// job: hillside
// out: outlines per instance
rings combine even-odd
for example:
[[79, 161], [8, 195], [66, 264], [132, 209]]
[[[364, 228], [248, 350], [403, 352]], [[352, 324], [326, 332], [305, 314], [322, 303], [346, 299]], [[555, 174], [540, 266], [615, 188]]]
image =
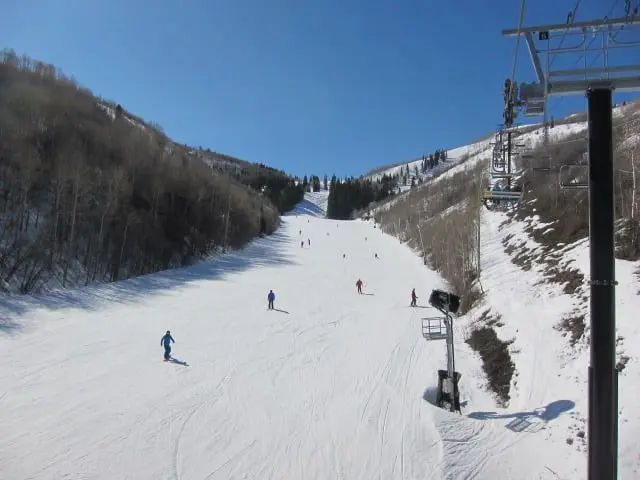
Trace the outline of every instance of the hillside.
[[[490, 149], [470, 156], [431, 180], [372, 209], [371, 213], [382, 230], [398, 238], [423, 257], [424, 263], [440, 273], [450, 289], [463, 297], [463, 317], [459, 319], [460, 333], [482, 359], [488, 387], [500, 404], [511, 410], [529, 408], [532, 399], [569, 400], [575, 404], [566, 427], [566, 442], [581, 452], [583, 465], [586, 461], [587, 373], [590, 340], [589, 305], [588, 195], [586, 190], [563, 189], [558, 186], [560, 165], [585, 165], [587, 124], [584, 114], [577, 114], [555, 125], [549, 132], [549, 147], [544, 147], [542, 126], [521, 128], [516, 138], [530, 158], [516, 161], [517, 182], [522, 186], [523, 198], [517, 205], [488, 210], [482, 206], [481, 193], [492, 181], [489, 175]], [[640, 102], [634, 102], [614, 109], [614, 142], [617, 281], [617, 357], [620, 374], [620, 453], [621, 478], [635, 478], [639, 473], [633, 447], [640, 425], [640, 411], [633, 400], [639, 379], [637, 337], [634, 312], [640, 305], [637, 273], [640, 269], [640, 225], [637, 200], [640, 187], [635, 180], [635, 166], [640, 158]], [[513, 422], [513, 428], [530, 428], [527, 414], [501, 417]], [[586, 180], [584, 166], [571, 168], [573, 177], [581, 181]], [[585, 473], [563, 474], [554, 469], [559, 475], [551, 478], [585, 478]], [[503, 414], [490, 414], [495, 419]]]
[[0, 293], [25, 293], [123, 279], [189, 264], [229, 248], [239, 248], [260, 234], [270, 234], [277, 228], [280, 213], [290, 210], [303, 197], [303, 190], [291, 176], [261, 164], [255, 164], [220, 155], [228, 165], [238, 165], [238, 172], [220, 167], [220, 162], [205, 161], [194, 148], [174, 143], [159, 127], [132, 114], [120, 105], [97, 97], [51, 65], [4, 50], [0, 56], [0, 241]]
[[[472, 313], [455, 320], [456, 366], [461, 373], [462, 416], [432, 406], [437, 370], [446, 366], [444, 343], [422, 339], [420, 318], [438, 314], [424, 303], [431, 289], [445, 286], [442, 277], [423, 266], [415, 254], [369, 222], [324, 220], [325, 191], [309, 195], [283, 222], [276, 235], [253, 241], [247, 248], [194, 266], [104, 285], [2, 302], [0, 345], [9, 360], [0, 367], [2, 414], [6, 433], [0, 441], [0, 475], [4, 478], [144, 478], [219, 479], [238, 478], [533, 479], [585, 478], [585, 466], [581, 432], [584, 407], [582, 384], [574, 380], [585, 360], [578, 358], [565, 366], [550, 362], [565, 344], [551, 324], [568, 302], [559, 289], [534, 286], [540, 276], [530, 271], [519, 288], [538, 290], [548, 301], [543, 310], [519, 295], [503, 296], [498, 292], [522, 277], [501, 247], [500, 214], [485, 219], [490, 230], [483, 242], [488, 294], [484, 306], [502, 314], [511, 334], [529, 334], [530, 343], [519, 342], [517, 387], [508, 408], [497, 407], [478, 356], [464, 341], [478, 314]], [[631, 298], [619, 309], [630, 359], [622, 379], [621, 478], [638, 476], [634, 447], [640, 413], [626, 382], [637, 381], [638, 332], [632, 314], [637, 305]], [[159, 339], [168, 328], [175, 339], [172, 363], [164, 364]], [[629, 269], [619, 271], [626, 295], [638, 286]], [[276, 292], [275, 311], [266, 311], [266, 294], [271, 288]], [[410, 288], [417, 287], [419, 308], [408, 308]], [[354, 284], [358, 276], [364, 280], [364, 295], [357, 295]]]

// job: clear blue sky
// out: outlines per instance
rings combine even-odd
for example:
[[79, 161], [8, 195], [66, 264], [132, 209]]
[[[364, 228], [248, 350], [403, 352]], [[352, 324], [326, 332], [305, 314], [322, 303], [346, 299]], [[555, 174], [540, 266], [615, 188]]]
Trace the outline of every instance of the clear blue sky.
[[[439, 148], [453, 148], [494, 130], [501, 121], [503, 81], [511, 74], [516, 38], [503, 38], [499, 30], [517, 26], [520, 1], [347, 0], [0, 0], [0, 45], [56, 65], [97, 94], [117, 102], [148, 121], [158, 122], [173, 140], [226, 153], [251, 161], [261, 161], [295, 174], [358, 175], [379, 165], [410, 159]], [[524, 24], [562, 23], [575, 0], [529, 1]], [[583, 0], [576, 18], [584, 20], [605, 15], [615, 0]], [[587, 108], [582, 96], [551, 102], [553, 116]], [[533, 71], [525, 48], [521, 45], [517, 80], [533, 81]], [[616, 13], [622, 16], [624, 1], [617, 0]]]

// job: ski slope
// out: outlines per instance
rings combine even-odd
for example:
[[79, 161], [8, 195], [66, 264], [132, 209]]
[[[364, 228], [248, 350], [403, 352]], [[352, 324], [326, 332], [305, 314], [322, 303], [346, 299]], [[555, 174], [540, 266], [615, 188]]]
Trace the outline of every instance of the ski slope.
[[[546, 343], [547, 330], [528, 328], [535, 335], [528, 350], [524, 341], [518, 367], [522, 371], [513, 407], [508, 410], [496, 409], [478, 358], [463, 341], [474, 315], [456, 321], [456, 365], [461, 374], [462, 417], [431, 405], [439, 369], [446, 367], [445, 344], [423, 340], [420, 317], [438, 314], [424, 304], [431, 289], [445, 286], [438, 275], [425, 268], [413, 252], [366, 221], [343, 222], [323, 219], [327, 192], [310, 193], [273, 236], [258, 240], [245, 249], [189, 268], [169, 271], [111, 284], [35, 297], [14, 297], [0, 302], [0, 346], [6, 358], [0, 367], [0, 478], [5, 479], [457, 479], [537, 479], [584, 478], [584, 455], [564, 443], [570, 418], [566, 414], [582, 392], [572, 387], [555, 391], [561, 380], [550, 382], [540, 376], [555, 367], [543, 351], [549, 344], [554, 354], [560, 343]], [[497, 223], [488, 223], [483, 258], [489, 297], [497, 300], [498, 282], [516, 278], [513, 264], [503, 257]], [[174, 363], [163, 363], [160, 339], [167, 329], [172, 330]], [[266, 311], [268, 289], [276, 292], [275, 311]], [[410, 290], [416, 288], [420, 308], [408, 308]], [[356, 294], [356, 279], [364, 280], [364, 295]], [[513, 294], [506, 306], [516, 308], [517, 297]], [[525, 424], [526, 429], [513, 428], [514, 421]], [[531, 285], [525, 275], [521, 289]]]
[[[137, 479], [330, 478], [441, 478], [444, 457], [435, 424], [423, 394], [444, 362], [444, 345], [427, 346], [420, 334], [420, 309], [408, 309], [410, 288], [424, 289], [441, 285], [437, 276], [422, 267], [414, 254], [368, 224], [323, 220], [314, 202], [302, 202], [302, 214], [286, 216], [279, 231], [244, 250], [188, 269], [170, 271], [122, 282], [5, 305], [2, 318], [11, 315], [0, 342], [6, 360], [0, 367], [2, 438], [0, 442], [0, 477], [10, 479], [45, 478]], [[168, 328], [176, 340], [172, 354], [189, 366], [163, 362], [160, 338]], [[275, 311], [266, 311], [266, 294], [272, 288], [276, 292]], [[356, 294], [355, 280], [363, 278], [365, 295]]]

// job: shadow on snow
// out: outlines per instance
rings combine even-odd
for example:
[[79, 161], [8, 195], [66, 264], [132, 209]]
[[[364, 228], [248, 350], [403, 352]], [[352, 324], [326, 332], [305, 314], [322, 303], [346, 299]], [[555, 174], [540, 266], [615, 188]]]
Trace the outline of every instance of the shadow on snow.
[[298, 240], [292, 240], [283, 232], [288, 227], [284, 226], [268, 237], [255, 239], [241, 250], [212, 258], [195, 265], [158, 272], [112, 283], [96, 284], [84, 287], [32, 295], [9, 295], [0, 297], [0, 333], [18, 333], [22, 326], [12, 318], [23, 314], [33, 309], [42, 308], [52, 310], [68, 308], [84, 309], [92, 311], [100, 310], [108, 304], [130, 304], [147, 295], [160, 294], [186, 287], [193, 282], [217, 280], [223, 279], [226, 274], [242, 272], [254, 267], [282, 266], [295, 264], [286, 252], [287, 245]]
[[184, 366], [189, 366], [187, 362], [173, 357], [171, 357], [168, 362], [168, 363], [172, 363], [177, 364]]
[[283, 216], [287, 216], [306, 215], [325, 218], [325, 214], [324, 210], [317, 205], [305, 199], [298, 203], [296, 207], [292, 210], [284, 214]]
[[562, 414], [574, 408], [575, 402], [568, 400], [559, 400], [551, 403], [545, 407], [536, 409], [532, 411], [501, 414], [494, 412], [473, 412], [468, 415], [469, 418], [480, 420], [503, 419], [512, 419], [505, 427], [515, 432], [533, 431], [537, 431], [544, 427], [545, 424], [557, 418]]

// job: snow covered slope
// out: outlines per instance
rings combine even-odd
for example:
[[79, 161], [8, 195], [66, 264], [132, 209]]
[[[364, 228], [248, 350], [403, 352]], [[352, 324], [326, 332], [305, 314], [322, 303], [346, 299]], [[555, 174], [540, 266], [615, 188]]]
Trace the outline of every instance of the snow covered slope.
[[[410, 177], [414, 177], [414, 167], [418, 168], [418, 178], [423, 181], [428, 181], [446, 171], [452, 173], [459, 168], [466, 168], [480, 161], [491, 159], [493, 136], [491, 135], [485, 139], [446, 151], [448, 158], [435, 167], [424, 172], [420, 172], [421, 158], [397, 164], [387, 168], [379, 168], [367, 174], [363, 178], [375, 181], [385, 175], [391, 176], [400, 175], [402, 170], [409, 166]], [[554, 127], [549, 129], [549, 143], [559, 143], [574, 134], [584, 133], [586, 139], [587, 121], [576, 121], [577, 117], [585, 117], [584, 113], [577, 113], [557, 121]], [[544, 125], [532, 123], [519, 126], [515, 129], [526, 131], [517, 135], [517, 143], [526, 145], [525, 149], [534, 149], [542, 144], [544, 137]], [[637, 101], [624, 105], [617, 105], [613, 110], [613, 118], [623, 123], [640, 122], [640, 105]], [[626, 142], [637, 144], [640, 140], [639, 135], [632, 135]], [[398, 186], [401, 193], [409, 192], [410, 184]]]
[[[460, 147], [455, 148], [447, 151], [447, 160], [441, 162], [436, 166], [424, 172], [421, 171], [420, 167], [422, 162], [421, 158], [416, 159], [387, 168], [377, 170], [373, 173], [367, 174], [363, 178], [375, 181], [385, 175], [391, 176], [400, 175], [401, 171], [408, 165], [411, 177], [415, 176], [414, 170], [417, 166], [418, 173], [417, 177], [423, 180], [427, 180], [471, 158], [489, 150], [491, 146], [491, 139], [489, 138], [484, 140]], [[409, 189], [409, 185], [400, 185], [400, 189], [403, 193]]]
[[[561, 389], [549, 356], [556, 352], [558, 332], [534, 327], [542, 310], [530, 299], [508, 323], [520, 322], [531, 337], [530, 344], [521, 343], [517, 399], [509, 410], [496, 409], [477, 356], [463, 341], [474, 314], [456, 321], [456, 367], [462, 374], [463, 415], [453, 415], [431, 405], [438, 369], [445, 367], [445, 345], [440, 342], [426, 342], [421, 335], [421, 317], [438, 315], [425, 304], [430, 289], [443, 287], [442, 280], [396, 240], [363, 221], [341, 222], [322, 218], [327, 192], [308, 194], [297, 210], [284, 217], [281, 228], [273, 236], [258, 240], [244, 250], [189, 268], [164, 272], [116, 283], [37, 297], [6, 298], [0, 305], [0, 348], [6, 356], [0, 368], [0, 478], [15, 479], [270, 479], [537, 479], [584, 478], [584, 455], [565, 443], [574, 403], [584, 402], [582, 387], [568, 383]], [[500, 251], [500, 235], [493, 219], [494, 230], [486, 239], [484, 263], [490, 300], [506, 304], [497, 282], [517, 277]], [[160, 338], [168, 328], [175, 339], [175, 363], [163, 363]], [[266, 295], [270, 288], [276, 293], [275, 311], [266, 310]], [[408, 308], [410, 289], [416, 286], [420, 308]], [[621, 471], [623, 478], [635, 478], [629, 461]], [[519, 298], [515, 293], [508, 298], [508, 308], [517, 309]], [[364, 280], [364, 296], [356, 293], [355, 280]], [[637, 330], [628, 332], [628, 345], [637, 344]], [[546, 308], [564, 308], [561, 300], [550, 302]], [[631, 432], [621, 425], [622, 438]]]
[[[189, 269], [170, 271], [121, 282], [43, 297], [6, 301], [3, 306], [4, 331], [0, 343], [6, 359], [0, 367], [2, 435], [0, 442], [0, 478], [184, 479], [279, 478], [438, 478], [445, 464], [432, 407], [423, 400], [424, 390], [434, 384], [435, 370], [444, 366], [444, 345], [427, 345], [421, 337], [419, 318], [424, 309], [408, 309], [408, 295], [412, 287], [440, 286], [437, 276], [423, 268], [411, 252], [367, 224], [329, 221], [302, 212], [284, 217], [281, 229], [272, 237], [258, 240], [247, 249]], [[189, 364], [163, 363], [160, 338], [168, 328], [176, 339], [173, 355]], [[266, 311], [266, 294], [272, 287], [276, 294], [276, 311]], [[355, 294], [356, 278], [363, 278], [365, 295]]]

